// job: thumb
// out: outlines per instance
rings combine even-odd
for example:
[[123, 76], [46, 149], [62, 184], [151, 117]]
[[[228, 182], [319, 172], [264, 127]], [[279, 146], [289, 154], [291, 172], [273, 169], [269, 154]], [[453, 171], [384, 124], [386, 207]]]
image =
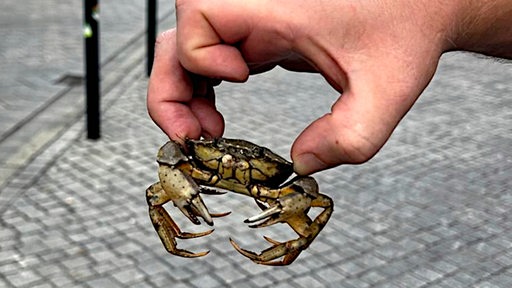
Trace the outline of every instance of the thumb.
[[365, 162], [372, 158], [384, 144], [400, 121], [410, 108], [431, 79], [437, 65], [435, 60], [425, 65], [419, 65], [417, 71], [406, 73], [401, 65], [382, 65], [378, 67], [388, 67], [387, 71], [371, 72], [379, 69], [357, 69], [362, 73], [353, 73], [351, 79], [342, 95], [333, 106], [331, 113], [325, 115], [308, 126], [298, 137], [292, 147], [291, 156], [294, 162], [294, 171], [302, 176], [343, 164], [357, 164]]
[[362, 103], [357, 103], [358, 99], [353, 95], [344, 94], [334, 105], [331, 113], [325, 115], [308, 126], [297, 138], [292, 148], [292, 157], [294, 164], [294, 169], [298, 174], [305, 175], [346, 163], [351, 164], [363, 163], [375, 155], [385, 142], [396, 124], [388, 119], [386, 114], [381, 112], [377, 118], [377, 107]]

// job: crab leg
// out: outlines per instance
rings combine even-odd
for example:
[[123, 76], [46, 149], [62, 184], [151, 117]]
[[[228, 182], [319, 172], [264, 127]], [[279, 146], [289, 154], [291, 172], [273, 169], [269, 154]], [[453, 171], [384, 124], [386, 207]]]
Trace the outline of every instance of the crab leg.
[[[254, 252], [241, 248], [235, 241], [230, 238], [230, 242], [239, 253], [250, 259], [254, 262], [258, 264], [273, 266], [282, 266], [291, 264], [296, 258], [300, 255], [301, 251], [307, 248], [306, 244], [308, 244], [306, 238], [300, 238], [282, 243], [265, 237], [267, 241], [274, 245], [262, 251], [259, 255]], [[280, 261], [271, 261], [283, 256], [284, 255], [283, 259]]]
[[[276, 266], [290, 265], [299, 255], [299, 254], [309, 246], [323, 228], [328, 221], [333, 211], [332, 204], [332, 200], [328, 197], [324, 195], [320, 195], [320, 199], [313, 206], [320, 203], [327, 204], [328, 206], [321, 205], [325, 210], [319, 215], [317, 217], [309, 227], [310, 234], [306, 235], [301, 235], [292, 224], [296, 221], [286, 221], [300, 236], [299, 238], [284, 242], [279, 242], [266, 237], [264, 238], [273, 245], [270, 247], [264, 250], [259, 254], [242, 248], [230, 238], [231, 243], [238, 252], [247, 257], [256, 263], [265, 265]], [[282, 260], [278, 261], [272, 261], [282, 256], [284, 256]]]
[[162, 243], [168, 252], [178, 256], [190, 258], [199, 257], [207, 255], [210, 251], [195, 253], [185, 250], [177, 248], [177, 243], [175, 238], [184, 239], [195, 238], [205, 236], [213, 232], [213, 229], [204, 232], [194, 233], [182, 232], [177, 225], [164, 208], [160, 205], [151, 205], [152, 199], [162, 199], [154, 195], [165, 194], [165, 190], [163, 190], [161, 184], [158, 182], [149, 187], [146, 191], [146, 196], [149, 206], [149, 216], [156, 231], [160, 238]]
[[[285, 222], [289, 224], [296, 231], [301, 235], [309, 234], [308, 230], [312, 221], [307, 215], [312, 203], [320, 194], [317, 193], [318, 186], [315, 180], [311, 177], [294, 178], [290, 184], [279, 189], [270, 189], [260, 185], [255, 185], [251, 190], [252, 195], [256, 199], [259, 206], [263, 209], [262, 213], [249, 218], [244, 221], [246, 223], [255, 223], [260, 220], [267, 219], [259, 224], [252, 225], [249, 227], [257, 228]], [[266, 202], [271, 205], [268, 207], [257, 201]]]
[[209, 234], [215, 231], [212, 229], [205, 232], [197, 233], [193, 233], [181, 232], [178, 227], [172, 219], [167, 213], [163, 207], [157, 207], [149, 207], [149, 214], [152, 221], [154, 227], [158, 234], [160, 238], [162, 243], [168, 252], [175, 255], [188, 258], [192, 258], [199, 257], [207, 255], [209, 251], [194, 253], [190, 251], [182, 249], [177, 248], [177, 243], [175, 239], [176, 238], [184, 239], [201, 237]]
[[[264, 250], [259, 254], [243, 249], [231, 239], [229, 240], [236, 250], [253, 261], [259, 264], [278, 266], [290, 264], [297, 258], [299, 254], [309, 246], [323, 228], [328, 221], [333, 211], [333, 203], [331, 198], [322, 194], [314, 194], [310, 188], [316, 189], [312, 178], [308, 177], [298, 181], [280, 189], [266, 189], [263, 187], [257, 187], [259, 199], [267, 202], [271, 205], [258, 215], [251, 217], [244, 222], [249, 223], [253, 223], [263, 220], [262, 222], [251, 225], [249, 227], [258, 228], [268, 226], [277, 223], [287, 223], [299, 236], [299, 238], [284, 242], [279, 242], [267, 237], [264, 238], [273, 245]], [[312, 221], [307, 214], [310, 207], [317, 207], [325, 209]], [[274, 199], [277, 190], [281, 196]], [[272, 261], [280, 257], [284, 258], [280, 261]]]

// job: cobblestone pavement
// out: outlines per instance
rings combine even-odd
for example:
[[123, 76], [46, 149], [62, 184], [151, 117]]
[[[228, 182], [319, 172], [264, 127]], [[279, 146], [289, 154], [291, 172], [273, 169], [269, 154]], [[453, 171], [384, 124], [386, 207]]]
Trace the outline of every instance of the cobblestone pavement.
[[[32, 112], [64, 88], [66, 83], [55, 84], [66, 76], [83, 76], [83, 46], [82, 29], [83, 13], [82, 6], [84, 1], [64, 1], [52, 0], [48, 1], [26, 0], [20, 5], [18, 1], [6, 0], [0, 3], [0, 35], [3, 39], [0, 43], [1, 79], [0, 85], [1, 89], [0, 108], [7, 110], [11, 113], [1, 113], [0, 136], [8, 132], [13, 126], [24, 118], [29, 116]], [[130, 0], [121, 2], [109, 0], [102, 0], [100, 4], [101, 53], [102, 63], [105, 64], [127, 44], [142, 36], [145, 28], [145, 1]], [[160, 10], [161, 15], [168, 14], [173, 9], [171, 3], [166, 3]], [[17, 115], [12, 111], [17, 110]]]
[[[434, 80], [379, 154], [365, 165], [341, 167], [315, 174], [322, 191], [335, 199], [335, 211], [329, 223], [309, 248], [292, 265], [285, 267], [265, 267], [254, 264], [237, 253], [227, 239], [232, 236], [244, 249], [261, 250], [268, 245], [261, 236], [266, 234], [281, 241], [296, 236], [284, 225], [261, 229], [249, 229], [242, 221], [259, 210], [251, 199], [232, 194], [204, 197], [208, 207], [215, 212], [234, 211], [230, 216], [215, 219], [215, 233], [202, 238], [178, 242], [181, 247], [195, 251], [212, 250], [208, 256], [197, 259], [185, 259], [166, 254], [148, 219], [144, 193], [146, 187], [157, 180], [154, 155], [166, 138], [148, 117], [145, 107], [145, 75], [143, 61], [143, 47], [136, 42], [122, 50], [132, 56], [112, 60], [114, 65], [103, 73], [106, 79], [122, 71], [123, 75], [104, 95], [103, 134], [100, 141], [85, 141], [82, 120], [72, 124], [17, 173], [0, 191], [0, 287], [193, 287], [512, 287], [512, 176], [512, 97], [512, 67], [508, 64], [456, 52], [444, 56]], [[270, 73], [253, 77], [246, 85], [223, 84], [217, 89], [219, 109], [226, 118], [226, 136], [243, 138], [268, 147], [282, 155], [287, 155], [294, 138], [308, 123], [327, 112], [337, 96], [318, 76], [291, 73], [277, 69]], [[209, 228], [193, 226], [169, 204], [168, 209], [185, 231], [203, 231]]]
[[[16, 1], [6, 0], [0, 2], [0, 64], [0, 159], [0, 163], [4, 163], [0, 169], [0, 188], [18, 169], [31, 161], [33, 152], [43, 149], [74, 122], [84, 109], [84, 98], [81, 84], [83, 77], [83, 53], [84, 42], [82, 37], [83, 1], [33, 0]], [[144, 36], [146, 13], [145, 6], [147, 1], [133, 0], [125, 1], [104, 0], [100, 2], [100, 51], [103, 74], [101, 86], [106, 92], [119, 82], [118, 77], [123, 71], [112, 67], [118, 67], [115, 62], [130, 46], [137, 42], [144, 46]], [[174, 8], [171, 1], [159, 0], [159, 14], [161, 20], [167, 16], [169, 22]], [[53, 117], [43, 117], [43, 111]], [[141, 65], [146, 59], [139, 59]]]

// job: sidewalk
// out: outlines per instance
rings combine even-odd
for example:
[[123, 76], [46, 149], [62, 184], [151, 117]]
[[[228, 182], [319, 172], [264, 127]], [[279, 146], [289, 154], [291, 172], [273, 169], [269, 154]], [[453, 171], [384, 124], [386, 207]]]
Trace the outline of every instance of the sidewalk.
[[[156, 151], [167, 139], [148, 117], [145, 105], [146, 85], [144, 35], [135, 33], [137, 37], [122, 45], [103, 69], [102, 138], [97, 141], [86, 141], [82, 117], [76, 112], [67, 112], [75, 118], [61, 125], [33, 126], [39, 131], [60, 127], [35, 155], [30, 155], [0, 188], [0, 287], [323, 287], [512, 287], [512, 152], [510, 148], [512, 143], [512, 65], [465, 54], [449, 54], [444, 57], [434, 80], [380, 153], [367, 164], [355, 166], [345, 166], [315, 174], [322, 192], [331, 196], [336, 204], [331, 220], [313, 243], [292, 265], [285, 267], [265, 267], [254, 264], [236, 252], [227, 240], [230, 236], [245, 248], [258, 252], [268, 246], [262, 235], [284, 240], [296, 237], [285, 224], [259, 230], [248, 228], [243, 220], [259, 211], [253, 200], [232, 193], [220, 196], [203, 196], [211, 212], [233, 211], [230, 216], [215, 219], [215, 233], [199, 239], [179, 240], [179, 246], [194, 251], [211, 250], [210, 254], [200, 259], [185, 259], [166, 254], [148, 218], [144, 192], [147, 186], [157, 180]], [[245, 85], [223, 83], [217, 90], [218, 107], [226, 119], [226, 137], [243, 138], [268, 147], [287, 158], [294, 139], [307, 124], [327, 112], [337, 96], [319, 76], [291, 73], [277, 69], [269, 73], [252, 77]], [[55, 112], [64, 107], [79, 106], [84, 96], [82, 86], [74, 86], [55, 102]], [[209, 227], [192, 225], [171, 204], [168, 209], [184, 231], [204, 231]], [[0, 143], [0, 152], [10, 154], [4, 149], [6, 141], [35, 140], [33, 135], [20, 128], [19, 136], [13, 132]], [[25, 125], [43, 123], [38, 117], [59, 123], [51, 104]], [[163, 20], [160, 28], [172, 26], [172, 16]], [[1, 81], [12, 81], [3, 68]]]
[[[32, 160], [33, 156], [43, 149], [81, 116], [85, 110], [82, 84], [84, 67], [83, 53], [84, 41], [82, 37], [83, 1], [71, 1], [65, 2], [54, 0], [47, 1], [27, 0], [25, 1], [4, 1], [0, 3], [0, 60], [2, 64], [0, 70], [0, 163], [4, 163], [0, 169], [0, 188], [4, 185], [13, 174]], [[104, 92], [109, 91], [119, 80], [123, 71], [115, 61], [134, 64], [132, 60], [121, 57], [133, 57], [128, 51], [128, 56], [122, 55], [134, 42], [139, 41], [144, 46], [146, 13], [145, 6], [146, 1], [131, 0], [122, 2], [110, 0], [104, 0], [100, 2], [100, 52], [103, 78], [101, 85]], [[170, 27], [173, 4], [162, 0], [158, 2], [160, 19], [167, 17], [166, 23], [162, 23], [160, 27]], [[147, 61], [142, 57], [140, 66]]]

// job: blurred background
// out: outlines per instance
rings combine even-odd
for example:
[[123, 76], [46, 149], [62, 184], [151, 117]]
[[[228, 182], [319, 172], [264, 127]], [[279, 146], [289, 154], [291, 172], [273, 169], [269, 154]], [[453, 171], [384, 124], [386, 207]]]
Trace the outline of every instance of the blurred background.
[[[262, 229], [250, 229], [242, 221], [260, 211], [253, 200], [234, 194], [203, 197], [211, 212], [233, 211], [231, 215], [215, 220], [215, 233], [202, 238], [178, 241], [179, 247], [197, 252], [211, 250], [210, 255], [197, 259], [180, 258], [166, 253], [148, 218], [145, 189], [157, 180], [156, 151], [168, 138], [151, 122], [145, 107], [146, 85], [146, 1], [100, 0], [101, 118], [101, 138], [95, 141], [87, 140], [85, 122], [83, 7], [82, 1], [3, 0], [0, 4], [0, 251], [0, 287], [438, 287], [512, 287], [512, 150], [512, 67], [510, 63], [464, 53], [450, 53], [443, 57], [433, 81], [378, 155], [363, 165], [340, 167], [315, 174], [322, 193], [330, 195], [335, 203], [333, 217], [314, 242], [292, 265], [285, 267], [268, 267], [256, 265], [236, 252], [227, 240], [230, 236], [244, 248], [259, 252], [269, 246], [263, 235], [282, 241], [297, 237], [289, 227], [281, 224]], [[276, 68], [269, 73], [252, 77], [245, 85], [224, 83], [217, 88], [217, 103], [226, 120], [226, 137], [245, 139], [264, 146], [287, 158], [294, 139], [310, 122], [328, 112], [338, 95], [317, 75], [292, 73]], [[159, 31], [174, 27], [174, 2], [158, 1]], [[194, 226], [170, 204], [166, 207], [183, 231], [206, 231], [207, 225]]]

